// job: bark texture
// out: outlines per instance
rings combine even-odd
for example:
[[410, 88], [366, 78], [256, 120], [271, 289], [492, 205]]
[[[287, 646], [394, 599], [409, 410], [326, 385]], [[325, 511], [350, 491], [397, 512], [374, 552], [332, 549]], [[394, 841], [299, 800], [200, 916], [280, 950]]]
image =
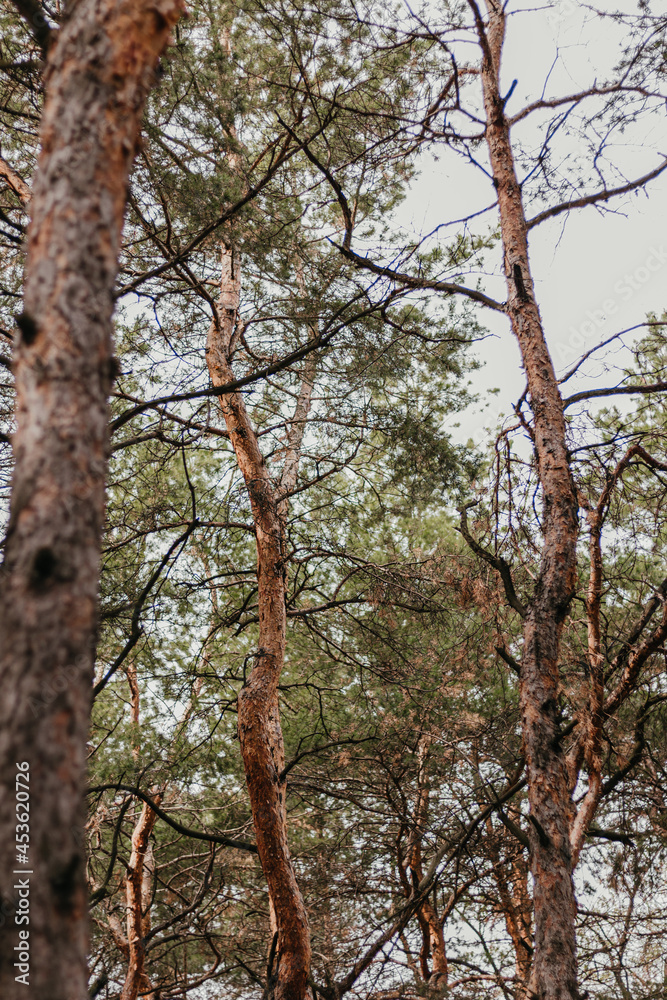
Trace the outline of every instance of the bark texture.
[[535, 299], [529, 260], [526, 221], [499, 84], [500, 64], [505, 28], [505, 9], [495, 0], [487, 0], [487, 19], [485, 24], [475, 1], [471, 0], [482, 50], [481, 72], [486, 118], [486, 139], [498, 200], [508, 294], [507, 311], [523, 357], [534, 420], [534, 442], [543, 497], [543, 548], [540, 572], [524, 623], [520, 695], [523, 744], [527, 770], [530, 811], [531, 867], [534, 881], [535, 947], [530, 991], [544, 1000], [577, 1000], [575, 914], [570, 837], [572, 805], [564, 756], [559, 738], [558, 669], [561, 630], [576, 584], [576, 548], [578, 532], [578, 502], [569, 464], [562, 400]]
[[[279, 716], [278, 685], [284, 662], [286, 639], [286, 574], [283, 547], [283, 528], [286, 512], [267, 469], [241, 393], [221, 394], [220, 403], [235, 455], [249, 495], [256, 536], [259, 621], [259, 643], [254, 664], [238, 699], [238, 730], [259, 855], [269, 891], [273, 930], [277, 936], [273, 966], [269, 971], [268, 994], [278, 1000], [303, 1000], [306, 992], [311, 952], [307, 915], [290, 856], [287, 838], [285, 756]], [[216, 316], [209, 330], [206, 359], [214, 386], [219, 386], [234, 380], [231, 359], [236, 336], [240, 293], [240, 267], [232, 248], [223, 248], [220, 296]], [[299, 449], [313, 380], [302, 393], [289, 434], [283, 486], [288, 490], [295, 480]]]
[[3, 694], [0, 710], [0, 885], [4, 916], [0, 938], [0, 995], [6, 1000], [26, 996], [26, 985], [15, 981], [14, 950], [19, 935], [13, 912], [16, 904], [15, 789], [16, 762], [28, 762], [30, 778], [30, 924], [30, 996], [36, 1000], [85, 1000], [87, 933], [83, 838], [85, 819], [85, 758], [95, 643], [100, 542], [107, 444], [107, 397], [113, 373], [111, 316], [128, 178], [137, 141], [142, 111], [158, 58], [181, 11], [181, 0], [79, 0], [50, 47], [45, 71], [45, 99], [38, 170], [32, 196], [23, 312], [14, 360], [17, 392], [11, 515], [0, 585], [0, 684]]
[[[132, 835], [132, 850], [126, 877], [127, 933], [127, 952], [128, 968], [125, 981], [120, 995], [120, 1000], [136, 1000], [140, 993], [147, 1000], [152, 1000], [153, 994], [148, 976], [145, 969], [145, 950], [144, 939], [150, 928], [150, 909], [152, 890], [152, 879], [154, 867], [152, 846], [150, 838], [157, 818], [155, 812], [145, 803]], [[162, 799], [162, 795], [153, 793], [154, 800], [159, 804]]]
[[0, 178], [5, 181], [6, 185], [17, 195], [23, 207], [27, 207], [29, 203], [31, 195], [30, 188], [20, 176], [2, 156], [0, 156]]

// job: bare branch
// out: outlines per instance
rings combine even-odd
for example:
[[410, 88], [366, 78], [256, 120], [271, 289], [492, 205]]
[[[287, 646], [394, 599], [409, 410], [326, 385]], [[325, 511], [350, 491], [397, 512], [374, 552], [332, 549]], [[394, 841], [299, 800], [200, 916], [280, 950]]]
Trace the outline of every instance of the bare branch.
[[595, 87], [573, 94], [548, 100], [540, 99], [528, 105], [515, 115], [508, 119], [510, 126], [514, 125], [536, 110], [553, 109], [568, 104], [576, 104], [587, 98], [598, 96], [604, 96], [616, 93], [634, 93], [646, 97], [660, 97], [661, 95], [651, 93], [644, 88], [633, 86], [628, 87], [618, 84], [599, 88]]
[[604, 188], [589, 195], [572, 200], [553, 207], [542, 212], [526, 223], [529, 230], [546, 220], [568, 211], [594, 204], [607, 201], [613, 197], [628, 193], [641, 187], [661, 174], [667, 167], [667, 157], [658, 167], [639, 178], [624, 185], [611, 189]]
[[559, 379], [559, 385], [563, 384], [571, 378], [578, 370], [585, 361], [594, 353], [608, 345], [625, 334], [647, 327], [666, 326], [667, 322], [661, 321], [646, 321], [620, 331], [603, 341], [595, 345], [591, 348], [583, 355], [579, 359], [575, 364], [564, 376]]
[[563, 401], [564, 408], [581, 401], [594, 398], [604, 398], [617, 395], [648, 394], [659, 392], [667, 391], [667, 382], [659, 382], [650, 384], [630, 386], [619, 386], [593, 390], [585, 390], [574, 394]]
[[402, 284], [410, 288], [437, 291], [461, 295], [497, 311], [505, 313], [506, 309], [505, 304], [493, 299], [476, 289], [472, 289], [456, 283], [428, 279], [407, 274], [387, 267], [381, 266], [343, 246], [337, 246], [341, 253], [348, 259], [359, 267]]

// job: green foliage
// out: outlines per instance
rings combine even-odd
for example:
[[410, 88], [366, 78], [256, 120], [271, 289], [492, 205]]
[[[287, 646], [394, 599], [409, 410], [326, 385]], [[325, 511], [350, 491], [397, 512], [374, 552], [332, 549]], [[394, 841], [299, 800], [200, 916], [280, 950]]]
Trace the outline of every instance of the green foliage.
[[[290, 847], [311, 923], [314, 982], [329, 991], [405, 904], [409, 853], [419, 841], [423, 871], [439, 857], [429, 900], [444, 920], [455, 997], [522, 995], [504, 898], [525, 907], [531, 937], [524, 792], [520, 787], [499, 810], [496, 797], [519, 780], [522, 764], [518, 697], [521, 624], [494, 569], [471, 552], [460, 534], [457, 506], [476, 496], [470, 531], [487, 552], [507, 560], [518, 594], [530, 594], [542, 555], [538, 480], [530, 444], [504, 429], [486, 454], [456, 444], [451, 432], [462, 410], [484, 402], [475, 397], [473, 346], [484, 334], [476, 312], [428, 286], [441, 279], [473, 287], [498, 252], [497, 229], [438, 228], [421, 244], [398, 229], [393, 214], [417, 177], [424, 144], [440, 153], [450, 140], [443, 87], [455, 67], [448, 44], [468, 29], [469, 5], [448, 3], [413, 14], [402, 5], [193, 0], [159, 69], [133, 177], [121, 266], [115, 345], [121, 369], [112, 399], [111, 452], [101, 581], [97, 681], [90, 740], [89, 877], [94, 900], [91, 968], [101, 996], [118, 996], [127, 967], [123, 947], [125, 877], [141, 803], [127, 787], [161, 799], [163, 812], [188, 830], [252, 843], [254, 832], [236, 732], [236, 700], [258, 649], [256, 546], [250, 504], [206, 369], [206, 335], [217, 305], [222, 245], [241, 263], [242, 298], [233, 365], [270, 474], [278, 484], [302, 382], [313, 372], [314, 384], [285, 531], [288, 637], [279, 701], [286, 748]], [[637, 997], [657, 996], [653, 977], [664, 933], [665, 755], [664, 649], [651, 656], [631, 696], [607, 723], [603, 779], [612, 782], [595, 823], [618, 839], [589, 838], [579, 876], [581, 965], [583, 986], [599, 998], [634, 996], [615, 974], [631, 953]], [[153, 833], [146, 964], [156, 996], [246, 997], [264, 987], [271, 930], [266, 888], [256, 854], [189, 836], [159, 818]], [[610, 660], [665, 573], [664, 470], [632, 464], [609, 501], [604, 530], [603, 645]], [[584, 409], [570, 424], [574, 473], [583, 503], [596, 504], [612, 471], [633, 442], [662, 459], [666, 450], [663, 395], [650, 395], [628, 408]], [[3, 152], [26, 178], [33, 174], [41, 98], [39, 67], [12, 6], [0, 5]], [[589, 688], [585, 607], [590, 558], [582, 533], [578, 591], [563, 630], [560, 697], [563, 725], [575, 732]], [[420, 970], [421, 930], [413, 918], [355, 986], [359, 996], [438, 996]], [[0, 217], [7, 228], [0, 305], [7, 346], [20, 295], [23, 211], [13, 193], [2, 187]], [[624, 378], [663, 382], [667, 358], [661, 326], [634, 347]], [[526, 195], [537, 201], [570, 182], [525, 142]], [[418, 277], [413, 287], [357, 265], [339, 251], [345, 238], [359, 255]], [[471, 95], [465, 136], [452, 147], [474, 163], [482, 141]], [[453, 116], [465, 114], [459, 98], [475, 93], [477, 76], [462, 61]], [[2, 424], [10, 430], [9, 386]]]

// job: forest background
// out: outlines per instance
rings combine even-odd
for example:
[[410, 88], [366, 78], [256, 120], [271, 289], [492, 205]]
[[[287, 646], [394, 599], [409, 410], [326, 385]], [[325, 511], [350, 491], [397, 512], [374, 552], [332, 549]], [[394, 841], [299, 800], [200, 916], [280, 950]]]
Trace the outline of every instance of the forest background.
[[[538, 10], [472, 2], [425, 6], [195, 1], [133, 5], [154, 19], [135, 23], [123, 3], [83, 0], [71, 5], [2, 2], [0, 210], [2, 379], [1, 488], [7, 532], [3, 586], [2, 713], [2, 996], [24, 996], [12, 968], [17, 900], [12, 890], [15, 760], [31, 762], [32, 986], [35, 997], [290, 998], [496, 997], [665, 997], [666, 665], [664, 326], [665, 13], [649, 4], [605, 11], [566, 0]], [[148, 38], [150, 74], [125, 96], [126, 71], [106, 73], [104, 59]], [[117, 231], [133, 159], [115, 289], [114, 348], [99, 317], [111, 308]], [[109, 294], [92, 301], [96, 260], [104, 257]], [[109, 104], [78, 102], [91, 80]], [[85, 274], [87, 292], [66, 281]]]

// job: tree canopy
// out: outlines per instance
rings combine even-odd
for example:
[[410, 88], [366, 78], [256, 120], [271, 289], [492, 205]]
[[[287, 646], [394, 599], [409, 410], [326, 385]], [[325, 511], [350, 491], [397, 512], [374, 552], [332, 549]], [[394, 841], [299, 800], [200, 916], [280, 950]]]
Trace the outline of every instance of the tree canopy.
[[[1, 676], [14, 695], [0, 717], [2, 786], [13, 794], [18, 759], [37, 774], [30, 809], [44, 814], [30, 847], [56, 902], [33, 889], [33, 972], [37, 999], [246, 997], [387, 1000], [487, 994], [503, 1000], [658, 999], [665, 991], [667, 801], [666, 352], [664, 307], [575, 351], [564, 372], [553, 352], [565, 332], [545, 329], [529, 247], [534, 231], [581, 212], [631, 211], [633, 193], [660, 188], [667, 163], [659, 141], [664, 105], [665, 16], [651, 5], [605, 12], [555, 0], [550, 18], [577, 17], [601, 37], [598, 73], [572, 90], [565, 54], [541, 68], [541, 90], [527, 94], [515, 41], [535, 13], [493, 0], [412, 7], [345, 0], [192, 0], [184, 17], [176, 3], [135, 4], [147, 52], [140, 68], [124, 2], [0, 3], [0, 366], [0, 486], [5, 522]], [[476, 434], [489, 402], [476, 377], [486, 361], [490, 327], [519, 349], [526, 390], [496, 425]], [[52, 904], [89, 950], [87, 995], [49, 983]], [[403, 222], [428, 161], [442, 170], [443, 212], [417, 237]], [[78, 721], [81, 769], [55, 764], [42, 745], [70, 710]], [[18, 941], [12, 869], [3, 872], [3, 963]], [[61, 885], [68, 855], [85, 861], [88, 932], [80, 898]], [[15, 798], [0, 817], [3, 865], [15, 857]], [[60, 197], [69, 230], [60, 244], [50, 213]], [[42, 446], [60, 477], [38, 485]], [[73, 804], [57, 808], [48, 774], [57, 775]], [[86, 119], [76, 103], [89, 84], [94, 95]], [[89, 168], [90, 205], [75, 185]], [[7, 997], [23, 996], [8, 966]], [[88, 539], [85, 563], [67, 562]]]

